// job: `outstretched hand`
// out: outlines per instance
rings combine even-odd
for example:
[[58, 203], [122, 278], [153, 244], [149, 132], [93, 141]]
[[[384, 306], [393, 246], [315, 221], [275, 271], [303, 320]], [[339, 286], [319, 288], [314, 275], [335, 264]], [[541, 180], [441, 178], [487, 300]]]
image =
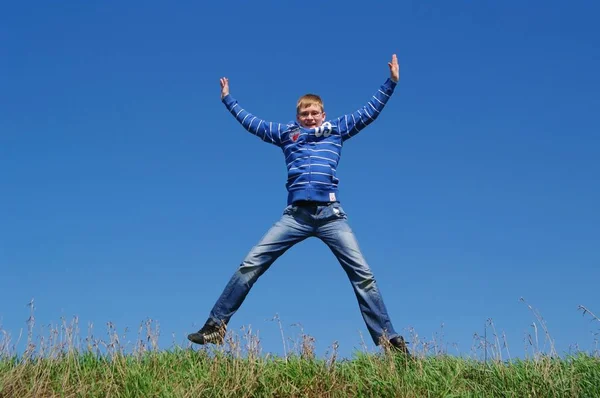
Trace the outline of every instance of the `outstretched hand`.
[[222, 100], [225, 96], [229, 95], [229, 85], [228, 78], [224, 77], [223, 76], [220, 80], [221, 92], [221, 98]]
[[395, 82], [399, 82], [399, 66], [396, 54], [394, 54], [393, 53], [391, 62], [387, 62], [390, 69], [390, 79]]

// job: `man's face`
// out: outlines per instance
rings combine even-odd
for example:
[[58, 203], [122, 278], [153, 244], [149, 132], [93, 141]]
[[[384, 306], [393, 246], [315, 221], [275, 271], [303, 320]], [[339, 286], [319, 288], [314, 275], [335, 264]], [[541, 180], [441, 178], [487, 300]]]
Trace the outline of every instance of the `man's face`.
[[297, 119], [299, 123], [302, 127], [309, 128], [313, 128], [321, 126], [325, 119], [326, 115], [321, 109], [319, 105], [314, 104], [310, 104], [299, 111], [297, 115]]

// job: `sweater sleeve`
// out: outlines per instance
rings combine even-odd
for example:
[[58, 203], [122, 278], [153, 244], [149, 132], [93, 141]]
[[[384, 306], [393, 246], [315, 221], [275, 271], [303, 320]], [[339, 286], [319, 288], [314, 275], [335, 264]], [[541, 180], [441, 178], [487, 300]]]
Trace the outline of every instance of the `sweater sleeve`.
[[231, 95], [227, 95], [222, 100], [226, 107], [241, 125], [249, 132], [266, 142], [279, 146], [281, 145], [281, 133], [284, 131], [285, 125], [279, 123], [267, 122], [255, 116], [243, 109]]
[[365, 105], [353, 113], [341, 116], [340, 118], [336, 119], [336, 123], [339, 129], [343, 141], [347, 140], [354, 136], [371, 123], [377, 118], [389, 99], [393, 93], [397, 83], [388, 78], [386, 81]]

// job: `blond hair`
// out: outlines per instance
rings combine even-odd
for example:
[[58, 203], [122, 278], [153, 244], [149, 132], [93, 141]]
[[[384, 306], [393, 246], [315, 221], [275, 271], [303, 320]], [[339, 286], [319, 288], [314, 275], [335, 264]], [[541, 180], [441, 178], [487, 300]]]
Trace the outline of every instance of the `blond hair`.
[[299, 98], [298, 102], [297, 103], [297, 113], [299, 113], [301, 109], [305, 108], [313, 104], [319, 106], [322, 112], [324, 111], [324, 107], [323, 102], [320, 96], [313, 94], [306, 94]]

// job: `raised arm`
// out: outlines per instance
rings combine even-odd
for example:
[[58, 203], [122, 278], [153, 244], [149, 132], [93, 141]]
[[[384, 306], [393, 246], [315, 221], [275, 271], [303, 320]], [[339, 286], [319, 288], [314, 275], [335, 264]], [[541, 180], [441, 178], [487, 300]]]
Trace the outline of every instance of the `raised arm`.
[[396, 54], [393, 54], [392, 59], [388, 64], [390, 71], [390, 77], [369, 100], [366, 105], [362, 107], [353, 113], [342, 116], [335, 120], [342, 137], [344, 141], [354, 136], [377, 118], [389, 99], [393, 93], [399, 78], [399, 66]]
[[278, 123], [267, 122], [251, 114], [242, 108], [234, 98], [229, 93], [229, 83], [228, 78], [224, 77], [220, 79], [221, 91], [221, 99], [227, 108], [236, 119], [246, 130], [255, 135], [264, 141], [280, 147], [281, 141], [281, 133], [286, 126]]

